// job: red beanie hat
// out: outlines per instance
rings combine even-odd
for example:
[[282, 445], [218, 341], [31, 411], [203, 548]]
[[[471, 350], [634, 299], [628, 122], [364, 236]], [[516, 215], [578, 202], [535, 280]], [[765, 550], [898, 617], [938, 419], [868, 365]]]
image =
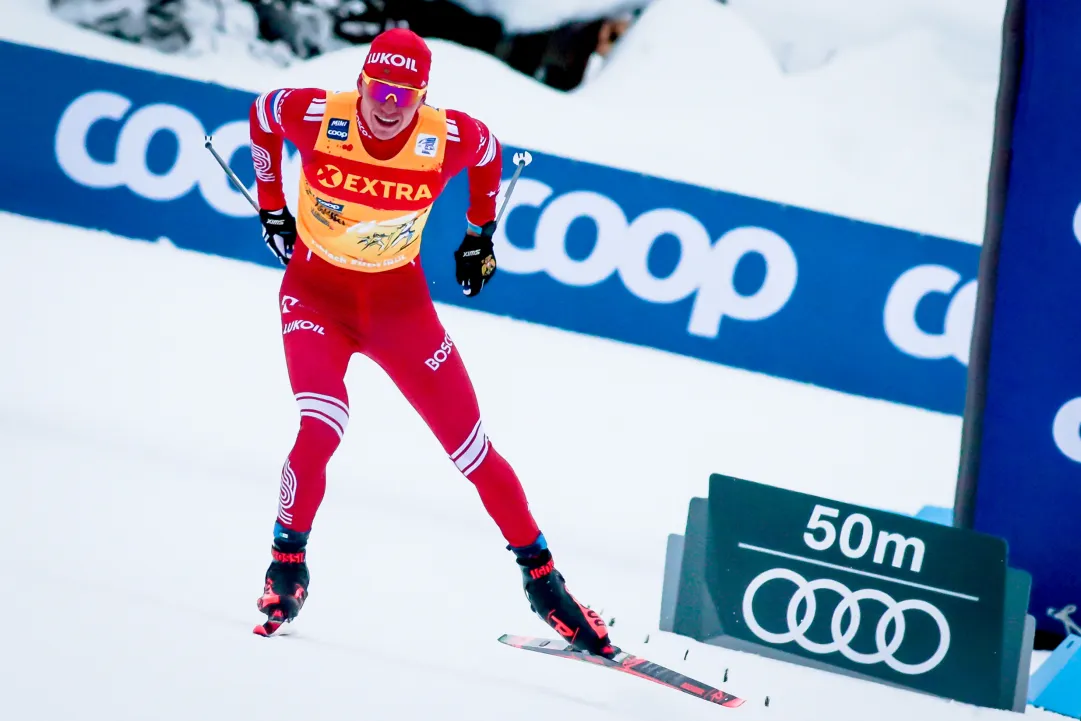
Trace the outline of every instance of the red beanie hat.
[[374, 38], [362, 69], [370, 77], [422, 89], [427, 87], [431, 63], [431, 53], [424, 40], [412, 30], [401, 28], [396, 28], [385, 31]]

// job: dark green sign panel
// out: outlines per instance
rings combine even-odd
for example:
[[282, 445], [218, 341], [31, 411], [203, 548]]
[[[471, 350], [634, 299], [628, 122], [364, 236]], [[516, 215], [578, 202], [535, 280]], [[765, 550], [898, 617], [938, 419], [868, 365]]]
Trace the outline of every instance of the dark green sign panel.
[[1000, 708], [1004, 697], [1003, 668], [1011, 662], [1003, 657], [1007, 556], [1006, 542], [995, 537], [715, 474], [711, 476], [705, 552], [705, 580], [724, 635], [888, 682], [979, 705]]

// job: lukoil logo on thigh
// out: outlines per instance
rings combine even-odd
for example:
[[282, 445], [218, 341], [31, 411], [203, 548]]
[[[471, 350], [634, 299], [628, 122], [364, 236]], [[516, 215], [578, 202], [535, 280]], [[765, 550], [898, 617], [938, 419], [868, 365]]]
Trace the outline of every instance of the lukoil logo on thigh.
[[295, 331], [300, 330], [305, 330], [312, 331], [319, 335], [325, 335], [325, 330], [323, 326], [307, 320], [297, 320], [289, 322], [283, 326], [283, 336]]
[[[207, 131], [200, 120], [189, 110], [170, 103], [154, 103], [136, 107], [129, 98], [111, 91], [91, 91], [81, 95], [71, 102], [61, 115], [55, 134], [55, 154], [59, 166], [71, 180], [88, 188], [107, 189], [125, 187], [143, 198], [159, 202], [179, 199], [197, 187], [204, 200], [219, 213], [234, 217], [254, 217], [255, 211], [203, 147]], [[250, 145], [248, 120], [242, 119], [225, 123], [211, 132], [215, 149], [226, 160]], [[176, 156], [165, 172], [155, 172], [148, 166], [148, 151], [152, 141], [162, 133], [171, 135], [176, 147]], [[118, 126], [115, 152], [110, 159], [94, 158], [88, 149], [88, 136], [102, 125]], [[299, 177], [299, 157], [283, 153], [282, 174], [288, 188], [290, 179]], [[254, 184], [248, 191], [255, 194]]]
[[[564, 285], [582, 287], [601, 283], [617, 272], [625, 288], [636, 297], [650, 303], [667, 304], [695, 296], [686, 331], [693, 336], [717, 338], [724, 316], [746, 321], [761, 321], [779, 312], [791, 298], [797, 282], [797, 259], [789, 243], [777, 233], [759, 226], [734, 227], [714, 242], [705, 226], [693, 215], [674, 208], [656, 208], [629, 219], [619, 204], [605, 195], [590, 191], [574, 191], [553, 197], [553, 188], [536, 179], [520, 178], [508, 203], [504, 220], [496, 229], [493, 239], [500, 270], [521, 274], [544, 272]], [[505, 230], [511, 212], [520, 207], [541, 208], [531, 248], [511, 244]], [[679, 262], [669, 275], [659, 279], [648, 267], [649, 254], [655, 242], [664, 235], [677, 238], [680, 248]], [[766, 274], [757, 290], [746, 296], [734, 288], [737, 264], [748, 254], [758, 254], [765, 260]], [[571, 224], [580, 219], [588, 219], [596, 226], [596, 241], [588, 257], [578, 260], [568, 256], [567, 237]]]

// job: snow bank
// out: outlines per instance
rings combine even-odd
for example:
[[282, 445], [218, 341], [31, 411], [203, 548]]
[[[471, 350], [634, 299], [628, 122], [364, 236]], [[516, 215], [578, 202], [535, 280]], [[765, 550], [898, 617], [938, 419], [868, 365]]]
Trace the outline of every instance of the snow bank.
[[525, 33], [543, 31], [569, 22], [589, 21], [602, 17], [610, 17], [645, 5], [651, 0], [452, 0], [457, 4], [465, 7], [475, 14], [492, 16], [499, 19], [509, 33]]
[[[932, 12], [932, 5], [914, 0], [908, 13], [893, 13], [901, 28], [892, 34], [868, 12], [852, 13], [850, 5], [833, 22], [841, 29], [848, 23], [881, 41], [851, 45], [815, 71], [785, 76], [766, 39], [742, 12], [712, 0], [655, 0], [604, 67], [587, 84], [568, 94], [554, 91], [482, 53], [435, 40], [432, 103], [461, 108], [485, 119], [505, 141], [565, 156], [978, 244], [981, 240], [996, 86], [997, 50], [986, 43], [989, 10], [977, 12], [958, 1], [944, 6], [945, 26], [970, 29], [960, 48], [980, 47], [978, 72], [957, 63], [960, 52], [942, 33], [905, 19]], [[251, 57], [241, 37], [223, 36], [202, 57], [166, 56], [66, 25], [47, 14], [47, 0], [27, 0], [0, 31], [6, 38], [255, 91], [285, 84], [351, 88], [367, 46], [356, 46], [283, 69]]]
[[[945, 59], [933, 37], [918, 28], [881, 44], [849, 50], [816, 72], [786, 77], [761, 37], [736, 13], [713, 0], [656, 0], [623, 40], [607, 65], [586, 85], [566, 95], [521, 76], [483, 53], [434, 42], [433, 103], [457, 106], [484, 117], [504, 140], [565, 156], [883, 224], [978, 243], [982, 237], [986, 179], [993, 128], [994, 86], [967, 81]], [[366, 49], [360, 46], [297, 65], [273, 77], [274, 82], [350, 87]]]
[[[928, 32], [915, 28], [878, 43], [846, 50], [815, 72], [784, 76], [761, 36], [737, 13], [713, 0], [658, 0], [624, 39], [612, 62], [579, 96], [632, 108], [641, 105], [643, 93], [630, 93], [628, 87], [654, 90], [670, 86], [673, 117], [638, 124], [648, 129], [637, 145], [653, 173], [673, 177], [677, 177], [697, 184], [894, 226], [974, 242], [981, 240], [996, 86], [964, 79]], [[678, 152], [651, 137], [657, 131], [680, 139]], [[695, 103], [692, 112], [679, 113], [690, 102]]]
[[918, 28], [938, 35], [954, 69], [967, 77], [983, 82], [996, 82], [1001, 24], [1007, 0], [837, 0], [727, 0], [728, 5], [748, 20], [764, 37], [787, 70], [795, 72], [817, 67], [843, 49], [871, 45]]
[[192, 79], [243, 89], [251, 89], [261, 83], [261, 79], [276, 70], [277, 66], [267, 60], [253, 56], [248, 45], [248, 38], [254, 37], [254, 12], [246, 19], [250, 26], [246, 32], [243, 14], [231, 13], [230, 34], [215, 34], [200, 39], [194, 52], [168, 55], [152, 49], [117, 39], [73, 25], [52, 15], [49, 10], [49, 0], [8, 0], [3, 10], [0, 39]]

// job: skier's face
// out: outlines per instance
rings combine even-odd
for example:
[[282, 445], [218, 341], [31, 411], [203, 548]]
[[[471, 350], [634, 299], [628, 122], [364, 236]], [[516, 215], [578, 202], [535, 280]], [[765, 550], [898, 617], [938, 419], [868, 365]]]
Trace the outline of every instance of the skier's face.
[[391, 139], [409, 125], [423, 101], [424, 91], [365, 77], [361, 81], [361, 99], [360, 110], [362, 118], [374, 136], [382, 140]]

